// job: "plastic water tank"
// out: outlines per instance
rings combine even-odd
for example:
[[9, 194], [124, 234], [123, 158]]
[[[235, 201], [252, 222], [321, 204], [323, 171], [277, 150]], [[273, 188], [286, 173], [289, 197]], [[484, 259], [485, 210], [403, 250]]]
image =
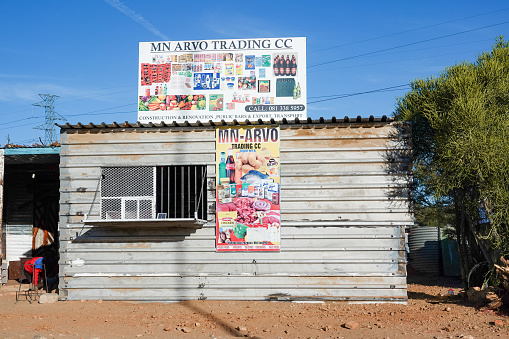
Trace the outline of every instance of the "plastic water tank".
[[440, 271], [439, 253], [440, 249], [439, 234], [439, 227], [433, 227], [421, 226], [412, 228], [408, 238], [409, 244], [409, 263], [417, 272], [438, 275], [439, 275]]

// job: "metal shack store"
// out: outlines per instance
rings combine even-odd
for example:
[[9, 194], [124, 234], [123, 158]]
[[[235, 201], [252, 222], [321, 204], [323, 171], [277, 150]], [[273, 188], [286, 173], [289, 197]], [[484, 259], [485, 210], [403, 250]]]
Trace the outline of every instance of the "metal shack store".
[[[161, 301], [193, 299], [265, 300], [338, 300], [406, 302], [406, 265], [404, 228], [413, 224], [413, 215], [409, 212], [410, 158], [405, 143], [407, 128], [387, 118], [345, 119], [271, 122], [252, 121], [225, 123], [139, 123], [72, 125], [61, 125], [60, 198], [60, 299], [65, 300], [89, 299]], [[258, 144], [255, 152], [234, 137], [252, 128], [263, 129], [277, 128], [279, 144]], [[226, 131], [231, 138], [218, 138], [219, 130]]]

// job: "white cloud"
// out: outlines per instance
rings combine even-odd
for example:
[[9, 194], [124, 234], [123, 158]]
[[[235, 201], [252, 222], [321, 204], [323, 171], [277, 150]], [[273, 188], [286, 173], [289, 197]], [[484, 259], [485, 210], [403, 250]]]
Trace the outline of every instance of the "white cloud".
[[4, 78], [7, 79], [7, 78], [12, 79], [29, 79], [34, 77], [30, 75], [18, 74], [12, 74], [0, 73], [0, 79]]
[[164, 40], [169, 40], [169, 38], [150, 23], [142, 16], [138, 14], [134, 11], [129, 8], [120, 1], [118, 0], [104, 0], [110, 5], [115, 8], [147, 29], [157, 36]]
[[15, 101], [22, 102], [26, 104], [30, 104], [38, 102], [43, 100], [38, 96], [39, 93], [52, 94], [59, 94], [67, 90], [66, 88], [59, 86], [45, 83], [41, 83], [37, 84], [32, 82], [22, 83], [16, 83], [6, 82], [4, 83], [0, 83], [0, 102], [10, 102]]
[[59, 105], [71, 102], [92, 102], [117, 103], [121, 100], [125, 100], [130, 97], [136, 98], [136, 88], [124, 87], [101, 89], [91, 89], [75, 87], [63, 86], [46, 82], [22, 82], [0, 81], [0, 103], [24, 103], [28, 108], [31, 104], [42, 101], [38, 94], [50, 94], [59, 96], [61, 99], [54, 102]]

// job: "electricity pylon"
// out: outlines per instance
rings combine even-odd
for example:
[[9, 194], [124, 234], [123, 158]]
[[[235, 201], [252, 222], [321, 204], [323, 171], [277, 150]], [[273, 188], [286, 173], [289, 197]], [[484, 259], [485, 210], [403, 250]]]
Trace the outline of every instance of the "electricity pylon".
[[56, 135], [54, 122], [57, 120], [67, 120], [59, 114], [55, 112], [54, 105], [54, 100], [60, 97], [55, 95], [45, 94], [39, 94], [43, 101], [33, 104], [35, 106], [45, 107], [45, 123], [42, 125], [33, 128], [38, 129], [45, 130], [45, 135], [44, 144], [49, 145], [57, 141], [57, 135]]

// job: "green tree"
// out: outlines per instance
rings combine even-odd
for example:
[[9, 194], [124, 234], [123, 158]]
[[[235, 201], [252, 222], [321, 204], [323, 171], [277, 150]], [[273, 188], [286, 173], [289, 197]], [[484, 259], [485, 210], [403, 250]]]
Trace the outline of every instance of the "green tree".
[[503, 261], [504, 256], [509, 255], [509, 66], [509, 44], [500, 36], [490, 51], [481, 54], [474, 63], [465, 62], [446, 68], [439, 76], [411, 81], [411, 91], [398, 100], [395, 114], [402, 120], [410, 123], [412, 130], [413, 167], [416, 186], [416, 199], [425, 195], [431, 196], [434, 202], [451, 202], [455, 212], [455, 227], [460, 249], [463, 280], [465, 285], [468, 272], [477, 262], [486, 261], [492, 266]]

